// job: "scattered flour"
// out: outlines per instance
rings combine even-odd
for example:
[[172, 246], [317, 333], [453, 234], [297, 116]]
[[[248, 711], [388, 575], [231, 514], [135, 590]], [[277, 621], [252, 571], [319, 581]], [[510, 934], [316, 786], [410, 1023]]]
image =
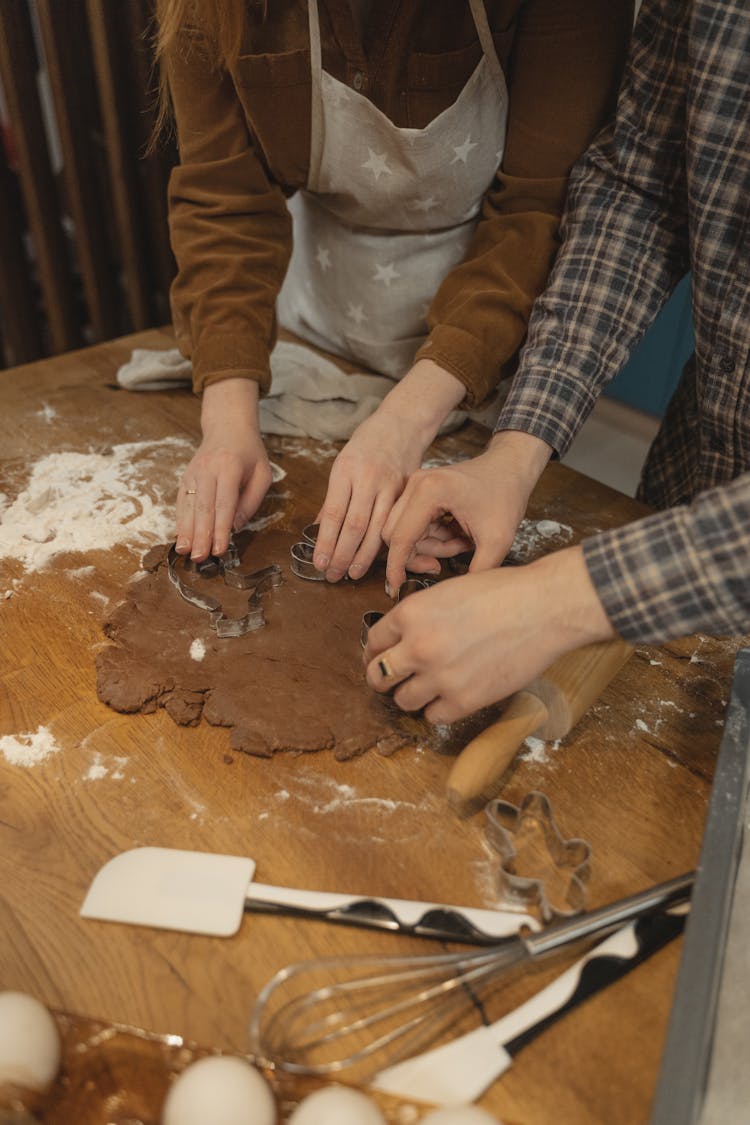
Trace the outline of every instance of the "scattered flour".
[[57, 416], [57, 411], [48, 404], [45, 403], [40, 410], [36, 412], [37, 416], [42, 418], [49, 423], [53, 421]]
[[277, 511], [266, 516], [251, 520], [245, 525], [246, 528], [257, 531], [262, 530], [278, 522], [283, 516], [283, 512]]
[[549, 762], [549, 752], [557, 750], [560, 744], [560, 739], [556, 740], [549, 746], [545, 741], [529, 735], [524, 742], [525, 750], [519, 754], [520, 760], [532, 762], [536, 764], [545, 764]]
[[442, 467], [447, 465], [459, 463], [468, 459], [467, 455], [460, 455], [454, 458], [447, 457], [430, 459], [422, 462], [420, 467], [423, 469], [430, 469]]
[[648, 725], [640, 718], [636, 720], [635, 725], [637, 729], [646, 732], [650, 732]]
[[300, 774], [296, 780], [308, 791], [302, 796], [310, 801], [312, 812], [323, 815], [346, 808], [352, 809], [355, 805], [358, 813], [370, 809], [393, 813], [402, 808], [411, 809], [419, 807], [412, 802], [401, 801], [371, 796], [359, 796], [356, 788], [350, 785], [337, 783], [331, 778], [318, 778]]
[[48, 727], [41, 726], [34, 732], [0, 737], [0, 752], [9, 764], [27, 767], [34, 766], [45, 759], [51, 754], [59, 752], [60, 748], [56, 743]]
[[[173, 437], [157, 441], [118, 444], [106, 453], [56, 452], [40, 459], [33, 465], [27, 487], [0, 514], [0, 556], [16, 558], [29, 572], [43, 568], [53, 556], [62, 552], [86, 552], [98, 549], [107, 550], [122, 542], [135, 549], [168, 539], [172, 535], [174, 491], [169, 485], [176, 486], [185, 456], [193, 446], [186, 439]], [[165, 482], [167, 496], [159, 485], [148, 483], [154, 479]]]
[[96, 572], [96, 568], [92, 565], [89, 565], [76, 568], [67, 569], [66, 573], [73, 578], [84, 578], [92, 575]]
[[110, 599], [104, 594], [98, 591], [89, 591], [89, 596], [100, 602], [104, 605], [108, 605]]
[[97, 752], [94, 756], [94, 760], [89, 769], [84, 775], [84, 780], [98, 780], [107, 776], [109, 772], [108, 767], [103, 764], [102, 755]]
[[190, 643], [189, 654], [192, 659], [198, 662], [202, 661], [205, 657], [206, 653], [205, 643], [199, 638], [197, 638]]
[[540, 547], [547, 544], [551, 546], [554, 539], [558, 546], [570, 541], [574, 533], [570, 526], [556, 521], [546, 519], [538, 521], [523, 519], [518, 528], [509, 554], [520, 560], [524, 560], [528, 556], [538, 551]]
[[270, 464], [272, 475], [272, 483], [274, 484], [284, 479], [287, 475], [286, 471], [279, 465], [271, 461]]
[[664, 663], [663, 662], [658, 660], [650, 659], [649, 661], [650, 665], [655, 666], [660, 666]]
[[295, 443], [288, 446], [288, 452], [296, 457], [307, 458], [315, 461], [335, 458], [338, 452], [338, 448], [334, 445], [330, 444], [322, 444], [315, 447], [310, 447], [304, 444], [298, 444]]

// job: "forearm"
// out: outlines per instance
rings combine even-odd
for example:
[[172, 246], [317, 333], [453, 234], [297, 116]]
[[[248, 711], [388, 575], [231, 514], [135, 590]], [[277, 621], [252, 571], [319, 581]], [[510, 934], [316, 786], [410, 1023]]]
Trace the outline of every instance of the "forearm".
[[424, 448], [432, 442], [444, 420], [458, 405], [464, 397], [464, 385], [453, 375], [428, 358], [417, 361], [410, 370], [393, 388], [384, 399], [379, 411], [384, 418], [391, 418], [396, 426], [409, 426], [416, 441]]
[[584, 557], [592, 581], [606, 611], [618, 632], [633, 643], [659, 643], [674, 637], [699, 632], [734, 635], [750, 631], [750, 473], [745, 474], [729, 484], [704, 492], [689, 506], [674, 508], [584, 541]]
[[609, 639], [617, 635], [599, 596], [586, 564], [582, 547], [580, 545], [552, 553], [528, 565], [529, 576], [538, 584], [539, 596], [545, 607], [545, 617], [556, 655], [593, 643]]

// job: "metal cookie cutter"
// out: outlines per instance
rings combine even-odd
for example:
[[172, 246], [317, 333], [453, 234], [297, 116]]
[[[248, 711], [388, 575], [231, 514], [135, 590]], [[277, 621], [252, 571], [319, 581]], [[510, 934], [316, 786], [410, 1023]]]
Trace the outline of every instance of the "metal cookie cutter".
[[[591, 848], [585, 840], [578, 838], [565, 839], [554, 820], [549, 800], [541, 792], [533, 791], [526, 795], [518, 806], [496, 799], [490, 802], [486, 809], [485, 833], [488, 841], [501, 856], [500, 875], [501, 894], [508, 904], [526, 911], [534, 907], [544, 923], [578, 913], [584, 909], [586, 896], [584, 881], [588, 879]], [[551, 902], [550, 891], [543, 878], [519, 876], [515, 870], [519, 842], [523, 836], [528, 836], [533, 832], [540, 832], [547, 852], [547, 865], [556, 868], [556, 874], [568, 876], [565, 898], [568, 908], [561, 906], [559, 901]]]
[[292, 572], [299, 577], [311, 581], [325, 581], [325, 574], [315, 568], [312, 561], [319, 528], [319, 524], [315, 523], [304, 527], [302, 531], [302, 540], [292, 545], [290, 551]]
[[[241, 636], [265, 626], [265, 616], [260, 600], [263, 594], [273, 587], [278, 587], [283, 581], [281, 568], [275, 564], [251, 573], [239, 571], [239, 551], [231, 542], [228, 551], [222, 556], [210, 556], [204, 562], [194, 563], [178, 554], [173, 543], [168, 554], [168, 577], [182, 598], [198, 608], [208, 612], [211, 625], [219, 637], [225, 638]], [[225, 615], [221, 603], [215, 598], [198, 590], [184, 582], [177, 569], [181, 561], [186, 572], [195, 573], [208, 577], [221, 573], [225, 584], [233, 588], [251, 590], [247, 603], [248, 611], [242, 618], [231, 618]]]
[[[422, 589], [426, 589], [435, 584], [435, 580], [426, 577], [422, 578], [409, 578], [399, 587], [395, 601], [398, 603], [406, 597]], [[367, 611], [362, 618], [360, 637], [361, 647], [365, 647], [367, 643], [370, 629], [385, 615], [381, 611]]]

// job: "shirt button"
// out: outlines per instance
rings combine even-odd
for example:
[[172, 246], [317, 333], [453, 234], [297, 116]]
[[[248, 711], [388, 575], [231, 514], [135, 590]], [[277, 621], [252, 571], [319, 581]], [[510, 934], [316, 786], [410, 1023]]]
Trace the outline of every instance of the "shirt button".
[[736, 365], [735, 361], [731, 356], [725, 355], [719, 358], [719, 369], [723, 372], [728, 374], [734, 372]]
[[365, 81], [363, 73], [361, 71], [357, 71], [353, 77], [352, 84], [353, 88], [357, 91], [361, 91], [363, 87]]

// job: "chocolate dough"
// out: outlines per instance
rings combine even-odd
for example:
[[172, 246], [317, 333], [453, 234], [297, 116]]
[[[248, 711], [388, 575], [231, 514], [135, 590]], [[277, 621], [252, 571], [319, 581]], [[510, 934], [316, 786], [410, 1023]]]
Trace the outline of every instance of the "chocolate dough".
[[[144, 577], [134, 582], [103, 628], [113, 643], [97, 655], [97, 693], [103, 702], [121, 712], [151, 712], [161, 705], [178, 725], [197, 725], [202, 717], [211, 724], [230, 728], [230, 747], [267, 758], [279, 750], [311, 751], [332, 748], [337, 758], [350, 758], [373, 746], [387, 754], [415, 737], [415, 720], [401, 714], [391, 701], [373, 692], [365, 682], [360, 643], [361, 616], [367, 609], [388, 610], [382, 566], [359, 582], [331, 584], [301, 579], [291, 572], [289, 550], [300, 535], [274, 529], [238, 536], [243, 571], [254, 571], [275, 562], [282, 566], [284, 584], [262, 595], [266, 626], [243, 637], [220, 639], [212, 629], [206, 612], [186, 602], [167, 578], [167, 546], [156, 548], [143, 559]], [[187, 576], [189, 583], [221, 601], [227, 615], [240, 617], [246, 612], [248, 592], [228, 588], [220, 575], [209, 578], [194, 574]], [[201, 661], [191, 658], [190, 647], [197, 638], [206, 648]]]

